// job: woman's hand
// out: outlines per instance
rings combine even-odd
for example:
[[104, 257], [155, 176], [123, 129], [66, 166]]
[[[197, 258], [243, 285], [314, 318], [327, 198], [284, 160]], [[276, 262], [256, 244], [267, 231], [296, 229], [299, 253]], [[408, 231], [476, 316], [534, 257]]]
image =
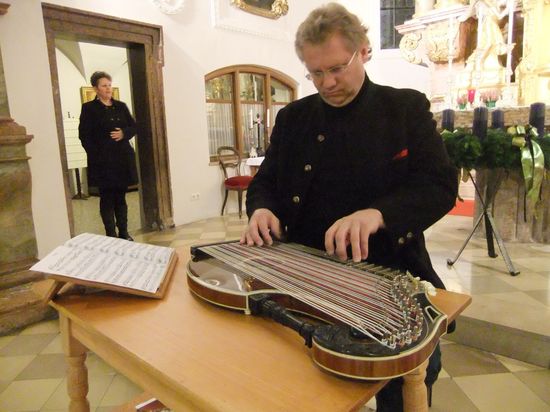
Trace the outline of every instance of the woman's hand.
[[112, 139], [118, 142], [124, 138], [124, 134], [122, 130], [119, 128], [115, 128], [115, 130], [110, 132], [110, 135]]

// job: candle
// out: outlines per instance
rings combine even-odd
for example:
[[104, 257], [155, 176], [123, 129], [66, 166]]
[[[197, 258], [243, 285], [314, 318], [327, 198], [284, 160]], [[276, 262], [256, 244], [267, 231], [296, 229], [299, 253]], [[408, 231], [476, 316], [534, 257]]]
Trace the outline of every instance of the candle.
[[468, 89], [467, 92], [467, 98], [469, 103], [472, 105], [475, 99], [476, 90], [474, 89]]
[[483, 107], [478, 107], [474, 109], [474, 118], [473, 122], [472, 133], [476, 136], [481, 140], [486, 139], [487, 130], [488, 116], [488, 112], [487, 108]]
[[253, 129], [253, 112], [251, 108], [249, 111], [249, 128], [252, 129]]
[[266, 125], [269, 130], [270, 124], [270, 111], [271, 110], [267, 109], [266, 121]]
[[530, 106], [529, 124], [535, 128], [540, 136], [544, 136], [545, 115], [545, 111], [546, 107], [545, 103], [539, 102], [537, 103], [532, 103]]
[[446, 109], [442, 111], [442, 129], [444, 130], [453, 131], [454, 129], [454, 111], [451, 109]]
[[494, 129], [500, 129], [504, 128], [504, 113], [502, 110], [498, 109], [492, 112], [492, 122], [491, 127]]

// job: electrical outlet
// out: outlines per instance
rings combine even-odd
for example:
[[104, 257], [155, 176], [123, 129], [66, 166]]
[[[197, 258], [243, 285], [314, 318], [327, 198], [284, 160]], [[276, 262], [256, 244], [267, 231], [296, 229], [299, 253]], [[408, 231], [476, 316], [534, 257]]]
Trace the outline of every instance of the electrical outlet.
[[200, 196], [200, 193], [192, 193], [190, 197], [191, 201], [195, 201], [199, 200]]

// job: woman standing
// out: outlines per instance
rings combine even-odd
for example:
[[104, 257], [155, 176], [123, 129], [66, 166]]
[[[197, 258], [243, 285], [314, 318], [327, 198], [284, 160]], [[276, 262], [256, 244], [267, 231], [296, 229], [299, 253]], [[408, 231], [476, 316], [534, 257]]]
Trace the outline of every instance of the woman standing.
[[88, 186], [98, 186], [100, 198], [100, 213], [107, 236], [117, 237], [115, 225], [118, 229], [118, 237], [129, 240], [133, 240], [128, 233], [127, 222], [127, 206], [125, 196], [128, 186], [138, 183], [134, 150], [128, 141], [136, 134], [135, 121], [131, 115], [126, 104], [112, 98], [111, 76], [105, 72], [93, 72], [90, 81], [96, 93], [95, 99], [82, 105], [79, 128], [79, 137], [87, 154], [88, 164]]

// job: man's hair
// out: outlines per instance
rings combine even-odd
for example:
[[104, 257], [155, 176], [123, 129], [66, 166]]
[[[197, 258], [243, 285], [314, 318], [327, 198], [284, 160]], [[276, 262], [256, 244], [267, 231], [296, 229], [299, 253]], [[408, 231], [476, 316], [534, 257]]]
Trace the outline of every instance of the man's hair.
[[98, 81], [102, 78], [106, 78], [110, 81], [112, 81], [112, 80], [111, 76], [107, 73], [103, 71], [97, 71], [93, 73], [90, 78], [90, 82], [93, 87], [97, 87], [98, 83]]
[[365, 44], [370, 47], [370, 43], [367, 34], [368, 28], [364, 26], [356, 15], [351, 13], [342, 5], [335, 3], [330, 3], [313, 10], [299, 27], [296, 34], [295, 43], [295, 49], [299, 58], [303, 61], [303, 48], [306, 43], [314, 45], [319, 45], [323, 43], [332, 35], [338, 33], [344, 38], [350, 52], [356, 51], [360, 47]]

